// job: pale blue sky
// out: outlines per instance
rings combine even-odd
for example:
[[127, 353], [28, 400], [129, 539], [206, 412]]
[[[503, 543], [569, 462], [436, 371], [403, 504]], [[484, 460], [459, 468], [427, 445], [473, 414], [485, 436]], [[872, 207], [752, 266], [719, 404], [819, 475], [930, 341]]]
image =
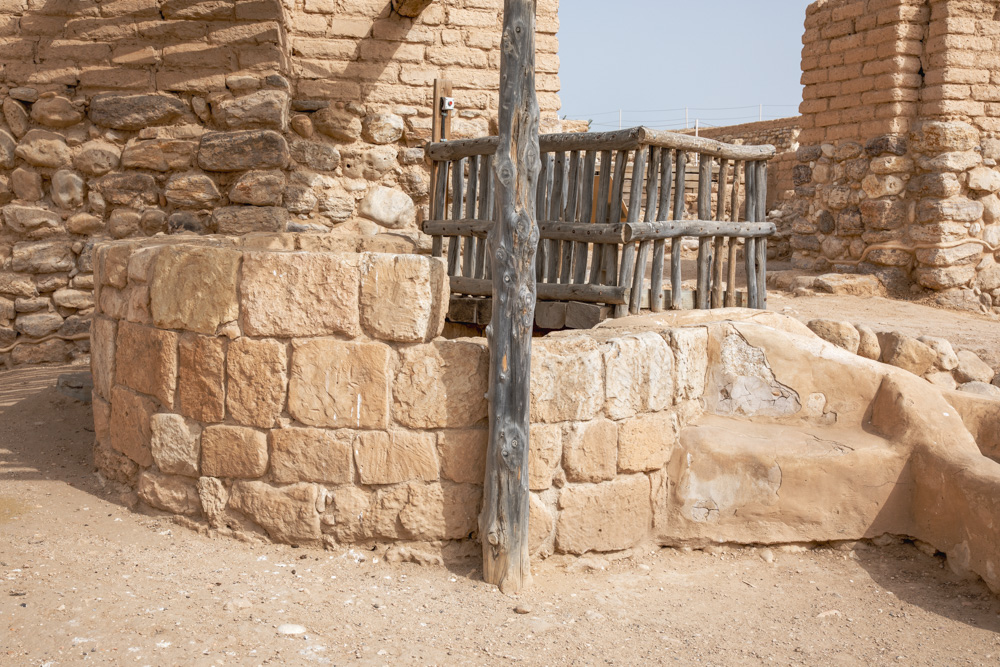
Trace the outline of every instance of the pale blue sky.
[[731, 125], [758, 119], [762, 103], [764, 119], [796, 115], [801, 96], [800, 73], [801, 41], [807, 0], [560, 0], [561, 116], [593, 120], [592, 131], [618, 128], [620, 108], [624, 110], [623, 126], [643, 124], [664, 129], [684, 128], [686, 106], [691, 128], [698, 117], [703, 125]]

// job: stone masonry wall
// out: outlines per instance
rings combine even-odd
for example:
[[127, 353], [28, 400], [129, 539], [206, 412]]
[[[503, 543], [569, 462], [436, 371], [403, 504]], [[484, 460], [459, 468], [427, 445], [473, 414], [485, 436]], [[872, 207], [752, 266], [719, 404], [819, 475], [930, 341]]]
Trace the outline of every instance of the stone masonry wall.
[[[410, 238], [409, 251], [428, 245], [418, 226], [426, 212], [429, 169], [422, 150], [432, 131], [432, 82], [438, 75], [453, 81], [458, 110], [452, 126], [454, 137], [484, 136], [496, 123], [502, 0], [434, 0], [413, 19], [395, 13], [387, 0], [302, 0], [280, 3], [275, 0], [139, 0], [127, 3], [93, 0], [12, 0], [0, 3], [0, 105], [0, 364], [62, 361], [86, 352], [93, 301], [92, 249], [95, 240], [145, 237], [160, 234], [243, 234], [255, 231], [332, 232], [361, 239], [390, 232]], [[538, 38], [540, 103], [551, 127], [558, 106], [557, 1], [539, 2]]]
[[807, 10], [802, 61], [803, 75], [802, 130], [794, 176], [795, 196], [785, 207], [783, 218], [791, 228], [795, 264], [802, 269], [859, 271], [879, 274], [891, 287], [941, 291], [939, 302], [984, 311], [1000, 307], [1000, 270], [995, 262], [1000, 246], [1000, 175], [998, 171], [1000, 118], [998, 64], [1000, 24], [994, 4], [969, 0], [832, 0], [813, 3]]
[[[488, 358], [485, 339], [439, 339], [449, 298], [445, 263], [425, 256], [331, 251], [322, 235], [252, 234], [242, 238], [190, 237], [180, 244], [169, 238], [101, 243], [95, 253], [96, 310], [92, 354], [97, 467], [107, 479], [137, 493], [141, 502], [227, 534], [255, 534], [294, 544], [449, 543], [475, 538], [485, 466]], [[655, 513], [669, 490], [666, 471], [681, 428], [700, 414], [707, 373], [707, 335], [704, 329], [636, 333], [600, 331], [535, 339], [532, 361], [531, 404], [531, 546], [533, 553], [608, 551], [626, 549], [650, 537]]]

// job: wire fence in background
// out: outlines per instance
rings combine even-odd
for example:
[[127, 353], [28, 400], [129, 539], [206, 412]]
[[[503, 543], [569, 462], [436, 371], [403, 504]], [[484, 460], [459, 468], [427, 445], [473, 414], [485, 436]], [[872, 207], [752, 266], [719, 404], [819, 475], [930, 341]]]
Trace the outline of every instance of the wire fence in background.
[[[680, 107], [668, 109], [649, 109], [641, 110], [623, 109], [604, 111], [593, 113], [564, 113], [565, 118], [590, 121], [592, 130], [607, 130], [641, 125], [655, 129], [675, 130], [718, 127], [786, 117], [795, 113], [799, 104], [760, 104], [752, 105], [725, 107]], [[726, 113], [742, 111], [747, 113]]]

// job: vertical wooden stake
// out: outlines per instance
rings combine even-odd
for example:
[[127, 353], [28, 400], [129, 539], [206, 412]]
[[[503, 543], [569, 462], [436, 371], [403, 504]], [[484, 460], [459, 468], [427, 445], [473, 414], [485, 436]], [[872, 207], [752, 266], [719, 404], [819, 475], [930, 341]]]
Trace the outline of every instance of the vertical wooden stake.
[[489, 439], [480, 530], [484, 557], [483, 580], [499, 586], [503, 593], [516, 593], [530, 583], [528, 540], [529, 489], [528, 484], [530, 359], [536, 295], [535, 259], [538, 236], [535, 206], [537, 179], [540, 168], [539, 145], [539, 110], [535, 89], [535, 44], [536, 0], [505, 0], [501, 55], [499, 109], [499, 143], [495, 163], [499, 217], [487, 238], [493, 277], [493, 312], [487, 335], [490, 352], [489, 415]]

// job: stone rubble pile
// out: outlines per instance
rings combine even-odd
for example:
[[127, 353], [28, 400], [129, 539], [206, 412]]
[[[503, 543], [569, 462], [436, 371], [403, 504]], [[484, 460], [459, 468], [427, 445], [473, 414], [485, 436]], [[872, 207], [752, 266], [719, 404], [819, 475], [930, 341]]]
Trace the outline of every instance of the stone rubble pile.
[[826, 319], [816, 319], [809, 322], [807, 326], [822, 339], [860, 356], [899, 367], [923, 378], [934, 385], [947, 389], [953, 389], [1000, 399], [1000, 369], [994, 370], [975, 353], [968, 350], [955, 351], [950, 342], [940, 337], [928, 336], [912, 337], [897, 331], [889, 332], [876, 332], [866, 325], [854, 325], [848, 322]]

